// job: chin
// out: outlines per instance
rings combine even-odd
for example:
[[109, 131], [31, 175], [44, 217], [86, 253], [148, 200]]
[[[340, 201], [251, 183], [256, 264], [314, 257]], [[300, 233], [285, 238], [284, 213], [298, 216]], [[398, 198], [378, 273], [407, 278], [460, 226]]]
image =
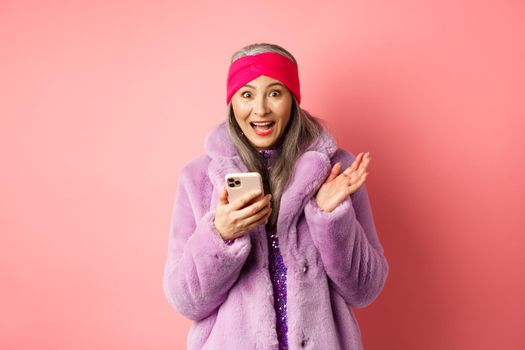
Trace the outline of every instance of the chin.
[[253, 144], [255, 148], [259, 149], [263, 149], [271, 147], [271, 144], [265, 144], [267, 143], [261, 144], [262, 143], [256, 144], [252, 143], [252, 146]]

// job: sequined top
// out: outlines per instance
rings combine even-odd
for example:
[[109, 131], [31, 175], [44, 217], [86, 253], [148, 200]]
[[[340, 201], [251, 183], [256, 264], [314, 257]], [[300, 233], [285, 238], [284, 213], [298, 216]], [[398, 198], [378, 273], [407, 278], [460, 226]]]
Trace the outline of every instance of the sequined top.
[[[276, 327], [279, 344], [279, 350], [288, 350], [288, 342], [287, 337], [288, 333], [287, 316], [287, 295], [286, 280], [287, 270], [280, 252], [279, 242], [275, 228], [267, 231], [268, 244], [269, 248], [269, 270], [274, 292], [274, 306], [276, 314]], [[262, 156], [268, 171], [270, 172], [276, 156], [278, 156], [278, 150], [269, 149], [267, 150], [260, 150], [259, 152]]]
[[[288, 334], [287, 315], [287, 295], [286, 280], [287, 270], [280, 252], [279, 242], [275, 228], [267, 230], [267, 235], [269, 251], [269, 271], [272, 283], [274, 296], [274, 306], [276, 314], [276, 328], [279, 345], [279, 350], [288, 350], [288, 342], [287, 338]], [[278, 155], [279, 151], [275, 149], [259, 150], [259, 152], [269, 172], [271, 171], [273, 163]], [[236, 239], [226, 240], [226, 244], [231, 245]]]

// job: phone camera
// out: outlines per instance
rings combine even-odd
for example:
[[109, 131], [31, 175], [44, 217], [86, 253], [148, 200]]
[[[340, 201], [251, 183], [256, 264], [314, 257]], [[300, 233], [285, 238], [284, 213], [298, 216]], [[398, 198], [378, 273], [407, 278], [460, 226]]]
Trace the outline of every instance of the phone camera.
[[227, 178], [228, 187], [237, 187], [241, 185], [241, 181], [240, 178], [234, 177], [230, 177], [232, 178]]

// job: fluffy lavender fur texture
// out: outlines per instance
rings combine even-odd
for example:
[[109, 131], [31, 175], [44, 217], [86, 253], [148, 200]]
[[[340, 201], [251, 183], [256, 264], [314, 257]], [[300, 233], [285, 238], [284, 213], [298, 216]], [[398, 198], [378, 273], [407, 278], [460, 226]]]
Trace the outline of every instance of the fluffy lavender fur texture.
[[[173, 208], [163, 285], [168, 302], [180, 313], [193, 321], [187, 340], [187, 349], [246, 349], [269, 350], [278, 348], [272, 286], [268, 269], [268, 245], [264, 225], [259, 226], [229, 245], [224, 242], [214, 227], [214, 216], [219, 191], [224, 187], [224, 177], [226, 173], [248, 171], [236, 152], [224, 121], [208, 134], [205, 143], [205, 154], [189, 162], [181, 172]], [[325, 131], [321, 139], [297, 160], [293, 176], [283, 194], [277, 228], [282, 256], [288, 269], [287, 279], [288, 341], [290, 349], [320, 349], [325, 350], [348, 349], [362, 349], [361, 333], [352, 309], [365, 307], [374, 301], [383, 289], [389, 269], [382, 246], [378, 239], [366, 189], [363, 185], [330, 213], [319, 210], [315, 200], [315, 194], [328, 175], [333, 164], [341, 160], [344, 169], [352, 163], [356, 156], [336, 146], [334, 138]]]

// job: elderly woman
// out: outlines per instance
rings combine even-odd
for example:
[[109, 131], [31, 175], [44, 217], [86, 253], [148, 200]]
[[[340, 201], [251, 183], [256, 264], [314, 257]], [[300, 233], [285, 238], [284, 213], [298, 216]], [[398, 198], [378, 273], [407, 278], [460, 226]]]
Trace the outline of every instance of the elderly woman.
[[[269, 44], [253, 44], [234, 53], [229, 69], [227, 89], [228, 118], [208, 134], [205, 141], [205, 154], [191, 161], [182, 169], [173, 209], [164, 279], [164, 290], [170, 304], [184, 316], [194, 321], [188, 334], [187, 349], [245, 350], [250, 349], [362, 349], [361, 333], [351, 308], [368, 306], [383, 290], [389, 267], [377, 235], [366, 189], [364, 184], [370, 159], [369, 153], [353, 154], [337, 146], [335, 141], [314, 117], [300, 107], [301, 98], [297, 62], [291, 54], [280, 46]], [[263, 179], [264, 193], [254, 192], [234, 201], [229, 201], [224, 178], [227, 173], [259, 172]]]

